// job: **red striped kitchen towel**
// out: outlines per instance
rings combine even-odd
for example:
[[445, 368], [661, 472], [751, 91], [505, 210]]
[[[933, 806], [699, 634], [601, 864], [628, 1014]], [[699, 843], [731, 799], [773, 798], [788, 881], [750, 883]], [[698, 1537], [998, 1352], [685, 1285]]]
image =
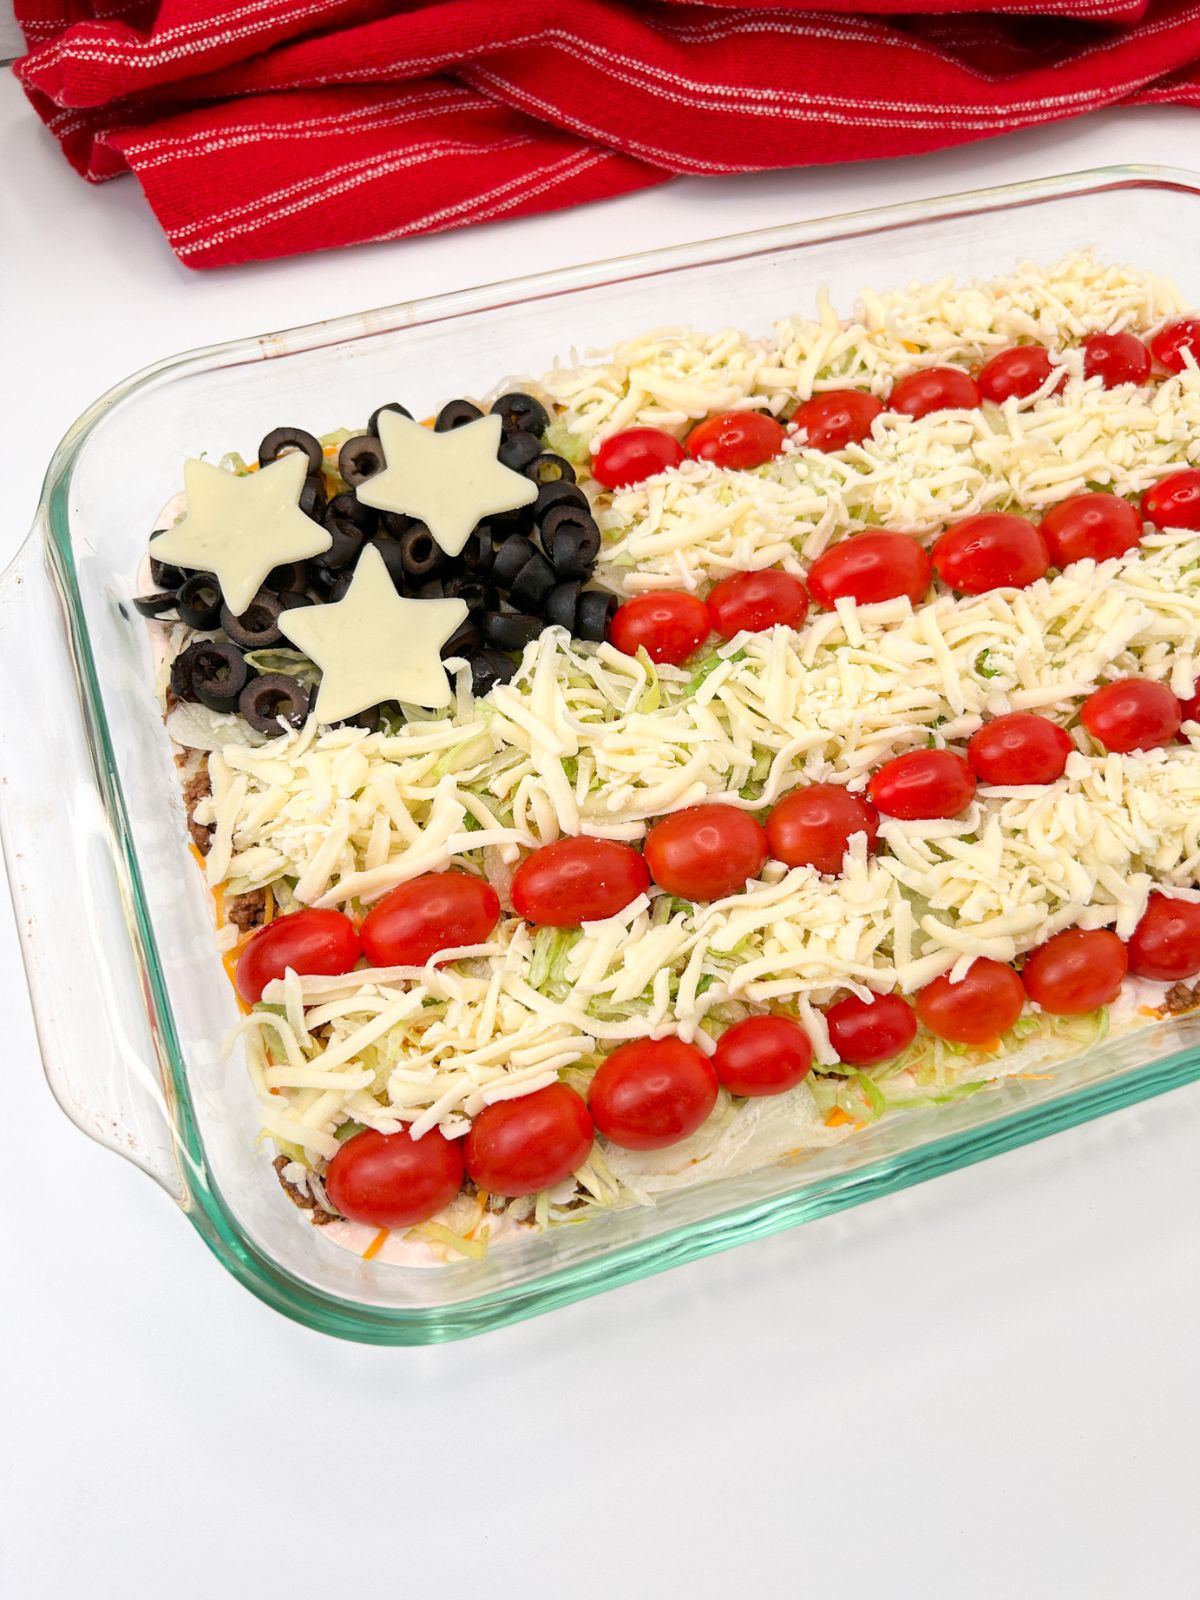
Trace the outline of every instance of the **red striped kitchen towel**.
[[30, 49], [14, 68], [30, 99], [77, 169], [92, 181], [133, 170], [181, 261], [210, 267], [502, 218], [619, 194], [681, 174], [715, 174], [923, 152], [1117, 104], [1200, 104], [1200, 0], [982, 0], [873, 0], [780, 0], [726, 0], [720, 4], [597, 0], [55, 0], [14, 0]]

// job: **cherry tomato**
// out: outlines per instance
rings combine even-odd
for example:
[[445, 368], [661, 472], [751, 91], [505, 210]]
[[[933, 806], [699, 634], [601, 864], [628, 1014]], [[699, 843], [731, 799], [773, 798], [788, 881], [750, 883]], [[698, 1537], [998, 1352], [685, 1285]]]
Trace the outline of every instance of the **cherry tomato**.
[[325, 1181], [330, 1202], [347, 1218], [376, 1228], [405, 1229], [427, 1221], [452, 1201], [461, 1187], [464, 1170], [460, 1141], [447, 1139], [436, 1127], [415, 1141], [407, 1128], [389, 1136], [368, 1128], [346, 1140], [331, 1159]]
[[757, 468], [780, 453], [785, 439], [784, 429], [778, 421], [764, 413], [751, 411], [737, 411], [723, 413], [706, 419], [693, 428], [686, 441], [687, 452], [693, 459], [709, 461], [722, 468], [744, 470]]
[[939, 577], [951, 588], [961, 593], [975, 595], [1000, 587], [1024, 588], [1045, 575], [1049, 567], [1049, 554], [1041, 534], [1033, 524], [1017, 516], [993, 513], [974, 516], [957, 525], [939, 538], [932, 551], [933, 565]]
[[[989, 359], [978, 374], [977, 381], [982, 398], [998, 404], [1012, 397], [1025, 398], [1041, 388], [1056, 370], [1052, 364], [1049, 351], [1040, 345], [1032, 344], [1013, 347], [998, 353]], [[1058, 387], [1065, 378], [1065, 372], [1061, 372]]]
[[1182, 704], [1165, 685], [1143, 679], [1121, 679], [1110, 683], [1095, 691], [1082, 705], [1080, 717], [1085, 729], [1106, 751], [1122, 753], [1155, 748], [1169, 743], [1178, 732], [1182, 721]]
[[1153, 356], [1169, 373], [1181, 373], [1186, 365], [1184, 357], [1186, 352], [1190, 352], [1196, 361], [1200, 363], [1200, 317], [1187, 317], [1163, 327], [1151, 340], [1150, 346]]
[[843, 1063], [862, 1066], [875, 1064], [898, 1055], [911, 1043], [917, 1032], [917, 1018], [911, 1006], [900, 995], [876, 995], [868, 1002], [850, 994], [828, 1008], [825, 1014], [831, 1045]]
[[1052, 783], [1062, 776], [1067, 758], [1075, 747], [1066, 731], [1045, 717], [1031, 713], [1013, 712], [998, 717], [984, 724], [968, 741], [967, 752], [968, 761], [977, 778], [987, 784], [1008, 786]]
[[768, 856], [767, 836], [761, 825], [747, 812], [718, 802], [709, 802], [676, 812], [654, 823], [645, 838], [644, 857], [654, 882], [673, 895], [692, 901], [715, 901], [743, 889], [748, 879], [757, 878]]
[[341, 912], [330, 909], [306, 909], [276, 918], [253, 935], [240, 954], [236, 969], [236, 987], [243, 999], [252, 1004], [259, 1002], [267, 982], [283, 976], [288, 967], [300, 974], [342, 975], [354, 967], [361, 953], [359, 934], [350, 918]]
[[1062, 569], [1083, 558], [1101, 561], [1121, 555], [1139, 544], [1143, 531], [1143, 519], [1136, 507], [1112, 494], [1095, 492], [1075, 495], [1052, 507], [1041, 521], [1040, 530], [1049, 554], [1051, 565]]
[[600, 445], [593, 458], [592, 471], [595, 479], [608, 489], [625, 488], [681, 464], [685, 457], [683, 447], [672, 435], [654, 427], [635, 427], [613, 434]]
[[423, 966], [439, 951], [482, 943], [491, 935], [501, 913], [498, 894], [486, 881], [455, 871], [426, 873], [392, 890], [369, 911], [361, 926], [363, 952], [372, 967]]
[[860, 442], [870, 434], [874, 420], [883, 410], [882, 403], [868, 392], [855, 390], [830, 390], [817, 395], [800, 404], [793, 414], [792, 422], [806, 431], [808, 447], [827, 452], [842, 450], [851, 444]]
[[814, 784], [793, 791], [780, 800], [767, 818], [766, 831], [771, 857], [791, 867], [810, 865], [819, 872], [830, 875], [840, 874], [850, 838], [858, 832], [866, 835], [868, 851], [874, 848], [879, 826], [878, 813], [867, 800], [835, 784]]
[[1128, 968], [1127, 948], [1111, 930], [1068, 929], [1054, 936], [1027, 956], [1022, 971], [1023, 982], [1030, 999], [1051, 1015], [1072, 1015], [1086, 1013], [1110, 1003], [1118, 993]]
[[823, 608], [832, 609], [839, 598], [848, 597], [863, 605], [906, 596], [914, 606], [927, 594], [932, 577], [932, 559], [913, 535], [890, 532], [860, 534], [833, 546], [817, 558], [807, 574], [810, 594]]
[[1194, 683], [1192, 695], [1180, 701], [1181, 715], [1182, 721], [1200, 722], [1200, 678]]
[[464, 1141], [465, 1171], [481, 1189], [507, 1198], [534, 1194], [564, 1181], [584, 1163], [592, 1147], [594, 1135], [592, 1119], [584, 1100], [570, 1087], [556, 1082], [525, 1096], [496, 1102], [486, 1107], [474, 1119]]
[[697, 596], [681, 591], [661, 591], [637, 596], [619, 606], [613, 617], [610, 638], [615, 648], [628, 655], [635, 655], [643, 647], [653, 662], [679, 665], [685, 661], [709, 635], [711, 624], [708, 608]]
[[755, 1015], [733, 1024], [718, 1040], [712, 1063], [722, 1085], [734, 1095], [754, 1097], [778, 1094], [794, 1088], [808, 1074], [812, 1059], [812, 1046], [806, 1031], [795, 1021], [779, 1015]]
[[638, 850], [617, 841], [582, 836], [564, 838], [536, 850], [518, 866], [512, 882], [512, 903], [519, 916], [542, 926], [565, 927], [613, 916], [650, 887], [650, 872]]
[[741, 631], [759, 632], [781, 624], [797, 630], [803, 623], [808, 611], [808, 594], [802, 580], [782, 571], [768, 569], [757, 571], [736, 573], [718, 583], [707, 598], [713, 628], [727, 640]]
[[1147, 490], [1143, 497], [1142, 506], [1144, 517], [1156, 527], [1200, 530], [1200, 469], [1190, 468], [1169, 475]]
[[976, 958], [961, 981], [953, 983], [945, 973], [921, 989], [915, 997], [916, 1012], [922, 1023], [934, 1034], [952, 1042], [975, 1046], [989, 1044], [1010, 1029], [1021, 1015], [1027, 997], [1021, 978], [1012, 967], [987, 958]]
[[969, 805], [975, 794], [976, 780], [967, 761], [961, 756], [948, 750], [928, 749], [903, 754], [885, 763], [872, 777], [868, 786], [869, 795], [878, 811], [901, 820], [918, 820], [958, 816]]
[[589, 1108], [597, 1130], [616, 1145], [633, 1150], [660, 1149], [679, 1142], [697, 1130], [712, 1111], [719, 1087], [715, 1067], [698, 1048], [675, 1037], [657, 1040], [637, 1039], [622, 1045], [603, 1061], [593, 1077], [589, 1093]]
[[902, 377], [894, 386], [888, 400], [888, 409], [917, 419], [940, 410], [977, 408], [981, 402], [980, 391], [975, 381], [965, 372], [952, 367], [933, 367]]
[[1130, 973], [1136, 976], [1172, 983], [1200, 974], [1200, 904], [1157, 893], [1151, 893], [1144, 913], [1128, 943], [1127, 950]]
[[1101, 333], [1089, 336], [1083, 343], [1084, 360], [1083, 367], [1085, 378], [1100, 377], [1105, 388], [1111, 388], [1124, 383], [1142, 384], [1149, 378], [1152, 368], [1151, 353], [1144, 343], [1132, 333], [1121, 332], [1113, 334]]

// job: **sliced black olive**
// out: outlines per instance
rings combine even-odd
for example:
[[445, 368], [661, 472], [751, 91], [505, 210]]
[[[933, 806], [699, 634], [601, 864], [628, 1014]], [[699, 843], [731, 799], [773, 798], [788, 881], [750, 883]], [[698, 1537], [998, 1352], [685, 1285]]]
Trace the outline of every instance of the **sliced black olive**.
[[147, 617], [156, 617], [176, 607], [177, 597], [174, 591], [133, 597], [132, 604], [141, 615]]
[[196, 699], [211, 711], [228, 713], [237, 710], [239, 696], [251, 677], [250, 669], [241, 653], [233, 644], [214, 641], [199, 644], [190, 666], [191, 682]]
[[309, 711], [309, 690], [295, 678], [284, 674], [272, 673], [263, 675], [249, 682], [238, 697], [238, 711], [253, 728], [270, 735], [279, 732], [279, 719], [283, 718], [291, 727], [300, 727], [303, 723]]
[[614, 595], [598, 590], [590, 590], [580, 594], [573, 632], [578, 639], [602, 643], [607, 637], [612, 618], [617, 608], [617, 599]]
[[432, 578], [411, 587], [409, 591], [412, 598], [421, 599], [444, 599], [444, 587], [440, 578]]
[[290, 591], [284, 591], [278, 596], [282, 608], [286, 610], [310, 606], [315, 603], [313, 597], [306, 592]]
[[538, 436], [543, 435], [549, 425], [549, 417], [543, 405], [535, 397], [523, 392], [513, 392], [499, 397], [491, 407], [492, 414], [500, 414], [505, 434], [527, 432]]
[[318, 561], [312, 563], [310, 575], [310, 584], [312, 589], [322, 599], [328, 599], [330, 592], [337, 580], [342, 574]]
[[332, 571], [338, 571], [353, 567], [361, 552], [366, 536], [362, 528], [347, 519], [334, 519], [326, 518], [325, 526], [332, 538], [331, 547], [319, 557], [320, 564]]
[[498, 542], [506, 540], [515, 533], [530, 533], [534, 525], [533, 506], [531, 504], [503, 513], [494, 513], [488, 518], [494, 539]]
[[482, 632], [477, 622], [470, 615], [454, 632], [442, 647], [440, 653], [442, 659], [446, 661], [449, 657], [470, 658], [482, 647]]
[[186, 579], [187, 573], [184, 569], [162, 562], [151, 556], [149, 564], [151, 580], [161, 590], [177, 590]]
[[196, 697], [192, 682], [192, 666], [197, 654], [203, 647], [204, 641], [197, 641], [177, 656], [171, 664], [170, 679], [171, 689], [177, 698], [184, 701], [195, 701]]
[[374, 532], [379, 520], [379, 513], [373, 508], [366, 505], [352, 492], [341, 492], [328, 502], [324, 519], [327, 527], [335, 520], [345, 520], [353, 524], [368, 536]]
[[534, 434], [525, 432], [515, 432], [503, 436], [498, 451], [498, 459], [505, 466], [514, 471], [522, 472], [541, 452], [541, 442]]
[[525, 469], [525, 474], [541, 487], [555, 482], [575, 483], [575, 470], [563, 457], [550, 453], [541, 453]]
[[445, 564], [445, 555], [424, 523], [414, 522], [398, 539], [403, 570], [410, 581], [428, 578], [440, 571]]
[[279, 598], [265, 590], [260, 590], [245, 610], [236, 617], [225, 604], [221, 607], [220, 624], [230, 640], [242, 650], [251, 650], [264, 648], [278, 644], [283, 637], [277, 623], [283, 607]]
[[379, 552], [393, 584], [398, 588], [404, 583], [405, 575], [399, 540], [380, 533], [370, 541]]
[[471, 660], [473, 694], [480, 696], [490, 691], [496, 684], [509, 682], [517, 670], [517, 663], [499, 650], [487, 648], [477, 652]]
[[352, 581], [353, 573], [343, 571], [336, 574], [325, 598], [328, 603], [336, 603], [343, 599], [348, 591]]
[[298, 561], [283, 564], [271, 570], [262, 586], [280, 595], [290, 592], [301, 593], [306, 590], [310, 579], [309, 564], [305, 561]]
[[416, 519], [403, 513], [384, 511], [379, 514], [379, 531], [388, 535], [397, 540], [411, 527], [415, 524]]
[[487, 609], [495, 609], [498, 603], [497, 593], [481, 576], [463, 573], [454, 575], [444, 582], [443, 591], [446, 598], [457, 598], [463, 600], [471, 611], [479, 611]]
[[210, 574], [198, 573], [189, 578], [178, 590], [177, 603], [180, 618], [187, 626], [198, 629], [209, 629], [217, 626], [222, 610], [222, 595], [216, 578]]
[[484, 414], [482, 410], [466, 399], [455, 399], [443, 406], [435, 419], [434, 428], [436, 432], [451, 431], [472, 421], [480, 419]]
[[298, 450], [308, 457], [308, 470], [310, 474], [319, 472], [323, 464], [323, 448], [318, 439], [305, 430], [297, 428], [279, 427], [270, 431], [259, 445], [258, 458], [260, 466], [265, 466], [277, 460], [286, 452]]
[[490, 574], [498, 549], [498, 545], [489, 523], [483, 523], [478, 525], [469, 537], [460, 554], [461, 563], [466, 571], [480, 575]]
[[517, 610], [539, 611], [547, 595], [559, 580], [550, 562], [539, 551], [535, 551], [524, 565], [510, 588], [510, 600]]
[[551, 540], [563, 524], [578, 524], [596, 526], [595, 519], [588, 508], [581, 507], [574, 503], [564, 502], [550, 507], [539, 520], [538, 526], [542, 544], [548, 551]]
[[400, 403], [394, 402], [384, 404], [373, 411], [368, 421], [367, 432], [378, 437], [378, 420], [381, 413], [385, 411], [395, 412], [404, 417], [412, 419], [412, 413]]
[[308, 516], [318, 522], [322, 522], [327, 506], [327, 499], [323, 476], [318, 474], [306, 478], [299, 499], [299, 508]]
[[491, 577], [498, 587], [505, 590], [509, 589], [525, 565], [536, 553], [534, 545], [527, 537], [514, 535], [505, 541], [497, 552], [491, 568]]
[[540, 525], [550, 510], [561, 505], [571, 505], [589, 513], [591, 508], [586, 493], [573, 482], [560, 479], [540, 485], [536, 501], [533, 505], [533, 519]]
[[488, 644], [500, 650], [520, 651], [540, 634], [544, 626], [543, 619], [530, 615], [512, 611], [485, 613], [482, 620], [484, 637]]
[[353, 489], [384, 469], [385, 461], [381, 446], [376, 436], [365, 434], [347, 439], [339, 451], [338, 470], [345, 482]]
[[600, 549], [600, 533], [595, 523], [589, 519], [588, 523], [562, 523], [549, 542], [549, 556], [556, 572], [563, 578], [585, 578], [591, 575]]
[[577, 580], [555, 584], [543, 601], [542, 612], [548, 624], [564, 627], [570, 632], [574, 633], [576, 609], [580, 593], [580, 585]]
[[381, 724], [381, 708], [377, 706], [372, 706], [342, 721], [339, 725], [357, 727], [372, 732], [378, 731]]

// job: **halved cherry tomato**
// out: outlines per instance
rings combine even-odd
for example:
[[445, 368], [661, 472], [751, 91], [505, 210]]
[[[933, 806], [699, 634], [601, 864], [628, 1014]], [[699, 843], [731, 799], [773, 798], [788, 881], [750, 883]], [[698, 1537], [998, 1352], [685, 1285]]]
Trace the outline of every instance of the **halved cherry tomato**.
[[1081, 706], [1080, 717], [1086, 730], [1106, 751], [1121, 753], [1155, 748], [1168, 744], [1178, 732], [1182, 721], [1182, 704], [1167, 686], [1150, 680], [1133, 678], [1114, 681], [1095, 691]]
[[1098, 562], [1122, 555], [1139, 543], [1143, 533], [1143, 519], [1137, 508], [1112, 493], [1090, 492], [1073, 496], [1052, 507], [1042, 519], [1040, 529], [1053, 566], [1062, 569], [1079, 560], [1092, 559]]
[[1045, 717], [1031, 713], [1011, 712], [985, 723], [968, 741], [967, 758], [974, 773], [983, 783], [1008, 786], [1052, 783], [1062, 776], [1068, 757], [1075, 747], [1066, 731]]
[[932, 553], [933, 565], [942, 581], [958, 592], [973, 595], [1001, 587], [1023, 588], [1044, 576], [1050, 565], [1046, 544], [1037, 528], [1025, 519], [1013, 515], [992, 513], [970, 517], [938, 538]]
[[1083, 341], [1084, 362], [1083, 367], [1085, 378], [1100, 377], [1105, 388], [1111, 388], [1124, 383], [1142, 384], [1149, 378], [1152, 368], [1151, 352], [1141, 340], [1128, 331], [1111, 334], [1102, 333], [1091, 335]]
[[792, 1019], [777, 1015], [755, 1015], [733, 1024], [718, 1040], [712, 1062], [721, 1084], [733, 1094], [748, 1097], [768, 1096], [785, 1092], [796, 1086], [808, 1073], [812, 1060], [812, 1046], [806, 1031]]
[[1181, 319], [1162, 328], [1150, 341], [1152, 355], [1168, 372], [1175, 373], [1183, 372], [1185, 365], [1185, 352], [1190, 352], [1196, 361], [1200, 363], [1200, 316]]
[[707, 418], [692, 429], [686, 440], [687, 453], [694, 459], [710, 461], [723, 469], [750, 470], [760, 466], [780, 453], [785, 439], [784, 428], [772, 417], [756, 411], [733, 411]]
[[799, 405], [793, 414], [792, 423], [806, 431], [808, 447], [827, 452], [842, 450], [851, 444], [860, 442], [870, 434], [874, 420], [884, 409], [880, 401], [866, 391], [850, 390], [830, 390], [816, 395]]
[[258, 1003], [267, 982], [283, 977], [288, 967], [300, 974], [338, 975], [351, 971], [361, 954], [359, 933], [350, 918], [338, 910], [310, 908], [278, 917], [255, 933], [241, 952], [236, 969], [236, 986], [243, 999], [252, 1004]]
[[682, 445], [670, 434], [652, 427], [634, 427], [612, 435], [601, 444], [593, 458], [592, 471], [595, 479], [608, 489], [625, 488], [681, 464], [685, 457]]
[[976, 408], [982, 402], [979, 387], [969, 374], [955, 368], [940, 366], [913, 373], [901, 378], [893, 387], [887, 403], [887, 409], [918, 419], [939, 410]]
[[372, 967], [423, 966], [439, 951], [482, 943], [491, 935], [501, 912], [497, 893], [486, 881], [457, 871], [426, 873], [392, 890], [369, 911], [361, 926], [363, 952]]
[[863, 1066], [875, 1064], [898, 1055], [911, 1043], [917, 1032], [917, 1018], [910, 1004], [898, 995], [874, 995], [870, 1003], [850, 994], [828, 1008], [824, 1014], [832, 1046], [841, 1061], [847, 1064]]
[[610, 635], [613, 646], [625, 654], [635, 655], [643, 647], [653, 662], [678, 665], [687, 660], [710, 633], [711, 621], [707, 605], [696, 596], [682, 591], [660, 591], [636, 596], [618, 607], [612, 621]]
[[404, 1229], [424, 1223], [450, 1203], [460, 1190], [464, 1171], [461, 1141], [447, 1139], [436, 1127], [415, 1141], [408, 1129], [386, 1135], [368, 1128], [346, 1140], [332, 1157], [325, 1179], [326, 1191], [332, 1204], [345, 1218], [377, 1228]]
[[735, 893], [759, 874], [768, 856], [767, 836], [761, 825], [747, 812], [717, 801], [691, 807], [664, 817], [652, 825], [645, 839], [644, 856], [654, 882], [675, 896], [694, 901], [712, 901]]
[[[1040, 345], [1030, 344], [1013, 347], [998, 353], [989, 359], [978, 374], [977, 383], [983, 399], [999, 404], [1012, 397], [1026, 398], [1042, 387], [1055, 371], [1049, 351]], [[1065, 372], [1061, 372], [1058, 387], [1065, 379]]]
[[934, 1034], [952, 1042], [978, 1046], [990, 1043], [1011, 1028], [1020, 1016], [1026, 1000], [1025, 990], [1020, 977], [1013, 968], [988, 958], [977, 958], [960, 981], [954, 984], [945, 973], [921, 989], [915, 997], [916, 1012], [922, 1023]]
[[512, 880], [512, 901], [516, 913], [527, 920], [542, 926], [564, 927], [611, 917], [650, 887], [650, 873], [639, 851], [619, 841], [581, 836], [564, 838], [536, 850], [519, 865]]
[[878, 833], [879, 819], [876, 810], [867, 800], [835, 784], [815, 784], [792, 791], [777, 803], [767, 819], [766, 832], [771, 856], [791, 867], [810, 865], [819, 872], [830, 875], [840, 874], [850, 838], [857, 833], [865, 833], [868, 851], [873, 850]]
[[1200, 469], [1188, 468], [1169, 475], [1147, 490], [1143, 496], [1142, 507], [1145, 518], [1158, 528], [1174, 528], [1200, 530]]
[[967, 760], [949, 750], [929, 749], [906, 753], [885, 763], [870, 779], [868, 790], [871, 799], [878, 811], [901, 820], [917, 820], [954, 817], [964, 811], [975, 795], [976, 781]]
[[463, 1143], [466, 1172], [482, 1191], [507, 1197], [517, 1197], [536, 1193], [562, 1182], [582, 1166], [592, 1147], [594, 1136], [593, 1120], [583, 1099], [569, 1086], [556, 1082], [525, 1096], [496, 1102], [484, 1108], [474, 1119]]
[[1150, 895], [1145, 912], [1127, 943], [1129, 972], [1136, 976], [1172, 983], [1200, 974], [1200, 904], [1155, 892]]
[[638, 1039], [622, 1045], [603, 1061], [591, 1081], [588, 1105], [597, 1130], [616, 1145], [633, 1150], [658, 1150], [683, 1140], [696, 1131], [712, 1111], [718, 1093], [718, 1077], [713, 1065], [698, 1048], [675, 1037], [656, 1040]]
[[1073, 1015], [1087, 1013], [1110, 1003], [1118, 993], [1128, 968], [1127, 948], [1111, 930], [1068, 929], [1054, 936], [1027, 956], [1021, 974], [1028, 996], [1045, 1011], [1053, 1015]]
[[718, 583], [708, 596], [708, 606], [713, 628], [727, 640], [741, 631], [759, 632], [780, 624], [795, 629], [803, 625], [808, 609], [808, 592], [800, 579], [776, 568], [734, 574]]
[[832, 609], [839, 598], [848, 597], [863, 605], [906, 596], [914, 606], [927, 594], [932, 577], [932, 560], [915, 536], [893, 532], [861, 533], [833, 546], [818, 557], [808, 572], [808, 587], [813, 598], [824, 608]]

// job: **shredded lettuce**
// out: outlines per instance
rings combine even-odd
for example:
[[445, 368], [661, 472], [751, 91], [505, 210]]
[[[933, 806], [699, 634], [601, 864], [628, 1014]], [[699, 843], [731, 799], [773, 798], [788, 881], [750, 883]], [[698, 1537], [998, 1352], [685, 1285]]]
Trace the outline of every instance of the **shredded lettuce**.
[[292, 676], [310, 687], [321, 681], [321, 670], [305, 655], [298, 651], [282, 647], [274, 647], [247, 652], [245, 656], [246, 662], [261, 674], [276, 673]]

